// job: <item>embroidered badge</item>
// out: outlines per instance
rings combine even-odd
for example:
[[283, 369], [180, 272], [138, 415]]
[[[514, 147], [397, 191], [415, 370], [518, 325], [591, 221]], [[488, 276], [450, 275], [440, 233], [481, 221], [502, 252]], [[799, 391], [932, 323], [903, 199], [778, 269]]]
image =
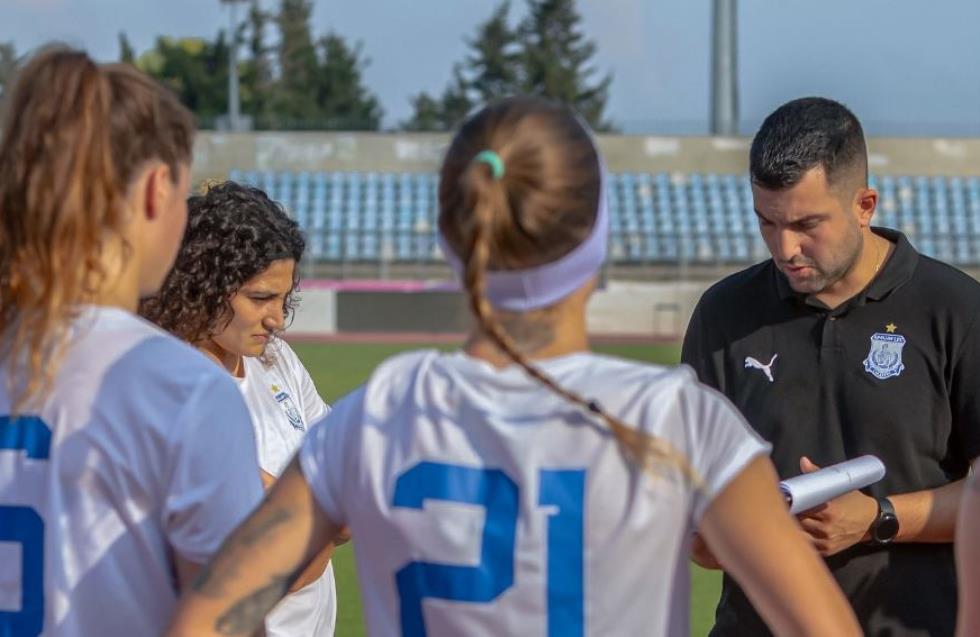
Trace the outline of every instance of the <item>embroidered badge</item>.
[[876, 332], [870, 337], [871, 343], [869, 354], [863, 362], [865, 371], [882, 380], [899, 375], [905, 367], [902, 361], [902, 351], [907, 339], [902, 335], [893, 333], [895, 328], [891, 323], [887, 333]]
[[283, 410], [291, 425], [296, 429], [304, 432], [306, 428], [300, 413], [290, 395], [284, 391], [279, 391], [278, 386], [273, 385], [271, 389], [275, 392], [274, 398]]
[[760, 370], [763, 372], [770, 383], [774, 382], [774, 379], [772, 371], [772, 366], [779, 354], [774, 354], [767, 365], [750, 356], [745, 358], [744, 365], [745, 368], [752, 368]]

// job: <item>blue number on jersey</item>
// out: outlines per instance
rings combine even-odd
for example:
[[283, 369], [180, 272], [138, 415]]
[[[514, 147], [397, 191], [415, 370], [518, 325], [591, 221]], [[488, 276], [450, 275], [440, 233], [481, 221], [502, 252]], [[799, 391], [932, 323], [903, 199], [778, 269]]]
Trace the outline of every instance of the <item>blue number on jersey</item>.
[[[0, 506], [0, 542], [21, 543], [21, 578], [22, 588], [20, 611], [0, 611], [0, 635], [15, 637], [35, 637], [41, 634], [43, 628], [44, 612], [43, 566], [44, 522], [34, 509], [21, 506]], [[0, 416], [0, 450], [11, 450], [24, 451], [27, 458], [45, 461], [49, 456], [51, 433], [50, 428], [37, 417], [23, 416], [12, 421], [8, 416]]]
[[[400, 600], [402, 636], [424, 637], [426, 632], [422, 611], [422, 601], [427, 598], [466, 602], [486, 603], [495, 599], [512, 585], [514, 580], [515, 540], [519, 501], [519, 487], [501, 470], [476, 468], [423, 461], [400, 475], [396, 481], [392, 506], [422, 509], [424, 500], [431, 499], [480, 505], [486, 509], [481, 545], [481, 559], [477, 566], [458, 566], [416, 561], [410, 562], [395, 574]], [[585, 470], [541, 470], [539, 505], [558, 508], [548, 523], [547, 572], [548, 634], [553, 637], [564, 636], [578, 637], [584, 634], [584, 601], [583, 532]]]
[[411, 562], [396, 573], [396, 582], [400, 597], [402, 634], [414, 637], [426, 635], [422, 611], [422, 599], [435, 598], [473, 602], [489, 602], [513, 584], [515, 539], [518, 508], [518, 486], [500, 470], [487, 470], [428, 462], [422, 462], [402, 474], [396, 482], [393, 506], [422, 509], [424, 499], [436, 499], [484, 506], [486, 510], [480, 562], [475, 568], [423, 562]]
[[584, 504], [585, 470], [541, 470], [540, 475], [539, 505], [557, 507], [557, 512], [549, 519], [547, 545], [548, 556], [547, 571], [548, 636], [581, 637], [584, 633]]

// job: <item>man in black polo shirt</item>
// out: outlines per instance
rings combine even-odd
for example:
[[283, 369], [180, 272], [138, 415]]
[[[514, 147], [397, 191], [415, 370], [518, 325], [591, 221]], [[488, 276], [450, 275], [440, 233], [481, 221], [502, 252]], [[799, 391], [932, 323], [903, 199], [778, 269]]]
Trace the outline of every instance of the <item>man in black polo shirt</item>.
[[[957, 509], [969, 463], [980, 452], [980, 284], [954, 268], [917, 253], [900, 232], [870, 227], [879, 196], [868, 186], [866, 146], [859, 121], [844, 106], [827, 99], [807, 98], [786, 103], [767, 118], [752, 143], [750, 160], [753, 194], [760, 230], [773, 258], [722, 280], [705, 293], [694, 312], [683, 346], [682, 361], [694, 367], [702, 381], [725, 393], [773, 448], [772, 458], [782, 478], [865, 454], [876, 454], [886, 464], [887, 476], [864, 493], [852, 492], [800, 517], [800, 524], [826, 559], [869, 636], [953, 635], [956, 610], [956, 586], [952, 545]], [[726, 575], [712, 636], [769, 634], [741, 590]], [[710, 565], [710, 551], [696, 542], [695, 561]]]

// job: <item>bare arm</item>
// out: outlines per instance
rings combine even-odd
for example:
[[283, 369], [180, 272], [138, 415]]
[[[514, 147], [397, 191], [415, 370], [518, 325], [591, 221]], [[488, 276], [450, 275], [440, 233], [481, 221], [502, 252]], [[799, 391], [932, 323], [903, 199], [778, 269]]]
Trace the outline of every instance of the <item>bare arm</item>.
[[957, 637], [965, 637], [980, 634], [980, 542], [980, 481], [977, 477], [977, 472], [980, 468], [980, 461], [974, 461], [973, 474], [967, 478], [963, 492], [963, 499], [960, 507], [957, 534], [958, 540], [956, 544], [957, 572], [959, 587], [959, 596], [957, 626]]
[[773, 632], [778, 635], [860, 635], [860, 630], [852, 610], [824, 564], [788, 512], [777, 488], [777, 477], [770, 461], [760, 457], [751, 463], [712, 501], [701, 522], [700, 531], [727, 572], [736, 579]]
[[[948, 543], [954, 540], [957, 517], [964, 481], [960, 480], [937, 488], [892, 496], [888, 496], [895, 509], [900, 528], [894, 542], [939, 543]], [[811, 537], [814, 545], [821, 554], [829, 556], [856, 544], [870, 539], [870, 527], [878, 513], [877, 501], [859, 491], [852, 491], [799, 516], [803, 528]], [[816, 471], [819, 467], [804, 457], [799, 464], [804, 472]]]
[[949, 543], [955, 539], [958, 512], [964, 491], [965, 480], [960, 480], [938, 488], [912, 493], [890, 496], [889, 500], [893, 503], [900, 526], [895, 542], [914, 542]]
[[[964, 479], [937, 488], [888, 497], [895, 509], [900, 526], [894, 542], [948, 543], [953, 541], [956, 529], [957, 514], [964, 489]], [[878, 508], [875, 500], [859, 491], [852, 491], [799, 516], [801, 527], [808, 533], [815, 548], [824, 556], [833, 555], [856, 544], [870, 540], [870, 527], [877, 515]], [[722, 567], [700, 535], [694, 537], [691, 556], [693, 562], [704, 568], [717, 569]], [[819, 467], [803, 458], [801, 465], [805, 472], [816, 471]]]
[[[185, 559], [179, 556], [176, 559], [176, 569], [178, 580], [178, 587], [180, 592], [185, 592], [191, 589], [193, 582], [204, 567], [200, 564]], [[265, 627], [263, 623], [250, 637], [266, 637]]]
[[[337, 544], [331, 542], [312, 560], [308, 567], [304, 570], [290, 587], [288, 593], [296, 592], [320, 578], [326, 569], [333, 554], [336, 548]], [[260, 476], [264, 489], [269, 490], [277, 481], [274, 475], [260, 469]]]
[[322, 549], [340, 533], [341, 527], [330, 521], [319, 508], [300, 470], [298, 460], [294, 460], [260, 506], [225, 541], [220, 551], [203, 570], [191, 588], [182, 598], [170, 628], [166, 634], [170, 636], [249, 635], [262, 626], [263, 618], [288, 591], [290, 585]]

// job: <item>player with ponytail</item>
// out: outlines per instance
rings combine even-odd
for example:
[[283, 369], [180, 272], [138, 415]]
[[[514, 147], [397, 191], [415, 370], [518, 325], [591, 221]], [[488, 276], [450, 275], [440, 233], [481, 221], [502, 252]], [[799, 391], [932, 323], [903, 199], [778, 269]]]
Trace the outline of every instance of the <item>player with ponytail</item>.
[[366, 384], [338, 402], [330, 416], [312, 429], [299, 454], [264, 503], [228, 541], [183, 603], [169, 635], [248, 634], [315, 553], [346, 524], [353, 534], [369, 635], [687, 635], [689, 611], [688, 557], [692, 531], [698, 527], [724, 565], [742, 583], [776, 633], [787, 635], [857, 635], [857, 623], [827, 570], [786, 511], [763, 443], [722, 396], [698, 384], [689, 368], [670, 369], [593, 354], [588, 345], [584, 311], [605, 256], [608, 228], [602, 163], [590, 132], [569, 109], [538, 98], [509, 98], [486, 107], [464, 123], [449, 148], [441, 170], [439, 232], [444, 253], [465, 286], [475, 323], [461, 352], [408, 352], [383, 362]]
[[0, 150], [0, 542], [6, 546], [0, 588], [0, 635], [48, 636], [159, 634], [172, 611], [180, 589], [217, 548], [224, 536], [262, 497], [249, 414], [233, 381], [200, 354], [134, 315], [140, 298], [157, 291], [173, 262], [185, 227], [194, 126], [191, 114], [170, 93], [130, 65], [97, 65], [84, 52], [52, 47], [28, 60], [4, 95]]

